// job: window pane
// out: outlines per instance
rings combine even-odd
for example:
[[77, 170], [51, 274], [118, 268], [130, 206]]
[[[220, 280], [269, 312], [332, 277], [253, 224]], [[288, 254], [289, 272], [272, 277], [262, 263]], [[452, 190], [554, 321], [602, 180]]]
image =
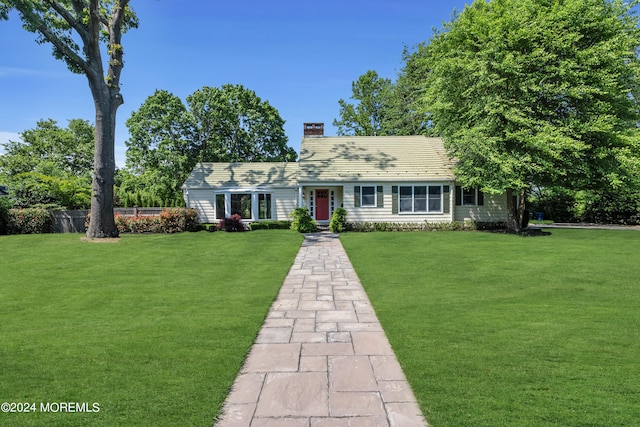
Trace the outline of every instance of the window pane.
[[427, 212], [427, 186], [414, 186], [414, 212]]
[[472, 189], [463, 189], [462, 192], [463, 192], [462, 203], [464, 205], [475, 205], [476, 203], [476, 195], [475, 188], [470, 188]]
[[413, 188], [409, 186], [407, 187], [400, 187], [399, 208], [399, 212], [413, 212]]
[[225, 195], [223, 194], [217, 194], [216, 197], [216, 217], [217, 219], [221, 219], [225, 218], [226, 213], [225, 210]]
[[431, 213], [433, 211], [438, 212], [442, 210], [442, 190], [441, 186], [429, 186], [429, 204], [428, 209]]
[[251, 194], [231, 194], [231, 215], [239, 214], [242, 219], [251, 219]]
[[258, 194], [259, 208], [259, 219], [272, 219], [271, 212], [271, 194]]
[[375, 196], [375, 187], [371, 186], [365, 186], [361, 187], [361, 206], [374, 206], [376, 205]]

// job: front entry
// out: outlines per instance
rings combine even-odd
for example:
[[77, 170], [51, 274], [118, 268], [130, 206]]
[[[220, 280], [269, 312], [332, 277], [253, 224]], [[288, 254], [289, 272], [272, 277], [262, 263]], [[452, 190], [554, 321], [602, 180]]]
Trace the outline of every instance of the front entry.
[[316, 220], [329, 220], [329, 191], [325, 189], [315, 189], [316, 209]]

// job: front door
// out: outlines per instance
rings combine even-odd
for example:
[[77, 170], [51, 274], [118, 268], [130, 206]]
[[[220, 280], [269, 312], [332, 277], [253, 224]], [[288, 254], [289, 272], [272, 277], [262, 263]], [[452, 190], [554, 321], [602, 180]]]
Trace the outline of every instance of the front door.
[[315, 189], [316, 209], [316, 220], [329, 220], [329, 194], [328, 190], [324, 189]]

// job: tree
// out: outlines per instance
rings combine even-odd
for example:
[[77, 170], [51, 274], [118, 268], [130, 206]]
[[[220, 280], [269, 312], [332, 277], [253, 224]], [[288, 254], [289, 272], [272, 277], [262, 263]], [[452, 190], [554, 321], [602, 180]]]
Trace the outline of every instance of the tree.
[[[87, 233], [88, 238], [118, 237], [118, 231], [115, 224], [113, 210], [113, 200], [115, 165], [115, 142], [116, 110], [123, 102], [119, 84], [123, 63], [122, 34], [130, 28], [137, 27], [137, 18], [128, 5], [128, 0], [0, 0], [0, 18], [7, 18], [9, 9], [15, 8], [28, 31], [38, 34], [38, 43], [51, 43], [54, 57], [64, 61], [72, 72], [86, 75], [96, 109], [92, 191], [91, 204], [91, 217]], [[103, 43], [108, 60], [103, 61]]]
[[[436, 132], [443, 137], [449, 154], [457, 160], [456, 175], [465, 186], [480, 186], [486, 193], [506, 193], [509, 205], [509, 229], [519, 231], [526, 197], [531, 186], [561, 186], [582, 189], [624, 185], [638, 177], [638, 88], [639, 64], [637, 50], [640, 44], [638, 19], [630, 9], [638, 3], [619, 0], [476, 0], [435, 34], [426, 48], [423, 67], [426, 73], [424, 102], [434, 122]], [[520, 196], [517, 208], [513, 205], [514, 195]]]
[[287, 139], [283, 128], [284, 122], [277, 110], [266, 101], [262, 101], [254, 92], [240, 85], [227, 85], [217, 88], [204, 86], [186, 98], [194, 126], [193, 143], [199, 153], [199, 161], [245, 162], [256, 161], [295, 161], [297, 157], [295, 150], [287, 145]]
[[393, 85], [390, 79], [382, 78], [375, 71], [369, 70], [356, 81], [352, 83], [352, 94], [351, 99], [358, 101], [357, 105], [351, 104], [342, 99], [338, 100], [340, 107], [340, 120], [335, 119], [332, 124], [338, 128], [338, 135], [372, 136], [377, 135], [394, 135], [394, 130], [388, 123], [393, 93]]
[[165, 90], [157, 90], [152, 96], [148, 97], [139, 109], [133, 112], [126, 122], [131, 137], [126, 143], [127, 147], [126, 158], [126, 170], [122, 174], [122, 181], [119, 188], [119, 195], [140, 191], [152, 193], [160, 200], [174, 201], [182, 197], [181, 187], [196, 162], [197, 152], [192, 136], [193, 121], [185, 106], [179, 98]]
[[22, 132], [20, 142], [12, 141], [3, 145], [6, 153], [0, 156], [0, 174], [8, 184], [17, 207], [27, 207], [35, 205], [43, 205], [61, 207], [72, 209], [79, 208], [86, 208], [90, 205], [91, 179], [90, 171], [93, 158], [94, 136], [94, 127], [87, 121], [79, 119], [70, 120], [68, 128], [60, 128], [54, 120], [38, 120], [36, 127]]

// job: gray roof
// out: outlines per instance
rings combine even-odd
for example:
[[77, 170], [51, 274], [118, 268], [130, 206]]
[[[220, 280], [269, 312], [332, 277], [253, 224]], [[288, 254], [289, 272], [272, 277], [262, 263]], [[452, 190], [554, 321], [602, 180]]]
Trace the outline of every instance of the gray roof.
[[228, 188], [241, 187], [245, 188], [256, 187], [295, 187], [298, 164], [291, 162], [262, 162], [248, 163], [198, 163], [194, 168], [182, 188]]
[[422, 136], [392, 136], [358, 137], [306, 137], [302, 139], [298, 180], [301, 184], [314, 182], [367, 181], [400, 181], [449, 180], [454, 179], [452, 170], [453, 162], [447, 157], [441, 138], [430, 138]]

